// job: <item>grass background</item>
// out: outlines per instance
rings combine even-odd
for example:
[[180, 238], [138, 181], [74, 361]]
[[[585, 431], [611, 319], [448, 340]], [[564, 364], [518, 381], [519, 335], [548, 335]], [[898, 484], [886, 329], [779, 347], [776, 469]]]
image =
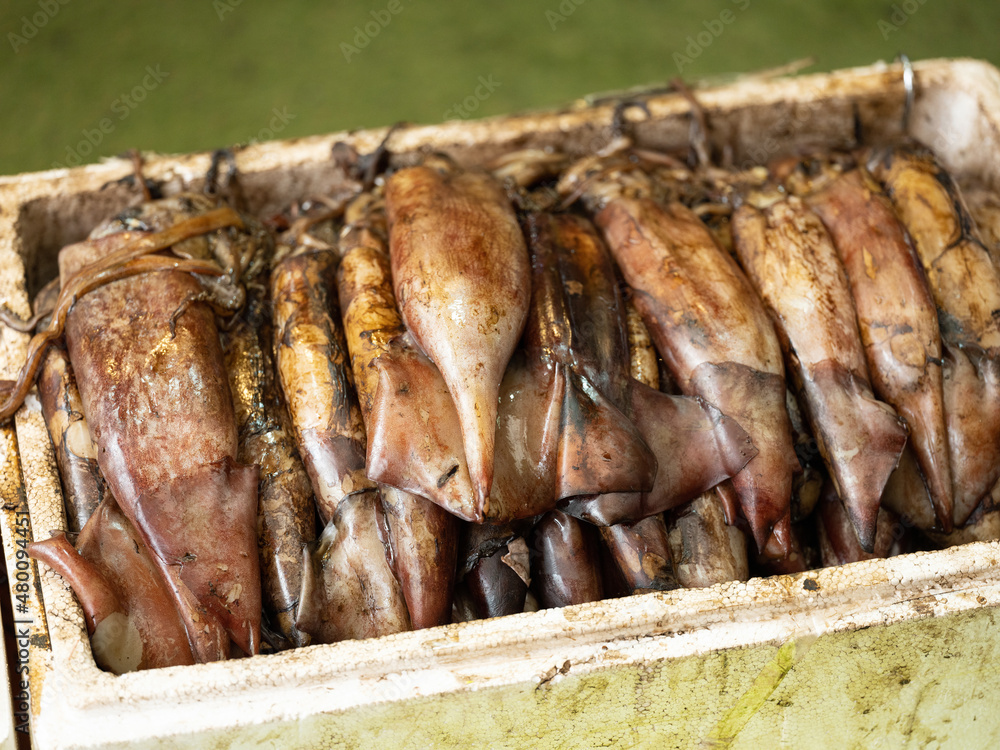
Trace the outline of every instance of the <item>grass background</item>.
[[[499, 84], [471, 115], [477, 117], [562, 104], [587, 93], [668, 80], [679, 73], [688, 79], [769, 67], [812, 55], [817, 71], [864, 64], [905, 52], [912, 58], [970, 55], [1000, 64], [1000, 4], [992, 0], [957, 2], [930, 0], [807, 2], [794, 0], [710, 0], [668, 3], [651, 0], [511, 0], [499, 3], [416, 0], [344, 0], [331, 2], [236, 0], [174, 0], [166, 4], [98, 0], [4, 0], [0, 14], [0, 174], [43, 169], [117, 154], [133, 147], [164, 152], [202, 150], [269, 137], [275, 109], [287, 116], [273, 137], [283, 138], [406, 121], [434, 123], [474, 93], [480, 76]], [[148, 66], [169, 74], [129, 110], [121, 96], [142, 85]], [[676, 54], [686, 55], [691, 42], [708, 27], [723, 30], [678, 70]], [[355, 26], [378, 30], [358, 53], [346, 55], [342, 44], [354, 44]], [[94, 136], [103, 118], [109, 120], [96, 148], [79, 147], [88, 131]], [[713, 23], [726, 11], [729, 24]], [[378, 26], [371, 13], [390, 21]]]

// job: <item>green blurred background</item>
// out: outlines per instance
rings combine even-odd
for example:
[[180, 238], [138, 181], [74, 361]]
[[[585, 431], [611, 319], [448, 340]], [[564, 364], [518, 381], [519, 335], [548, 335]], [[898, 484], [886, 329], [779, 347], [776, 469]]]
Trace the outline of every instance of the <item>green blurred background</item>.
[[355, 0], [336, 2], [233, 0], [176, 0], [159, 4], [101, 0], [3, 0], [0, 11], [0, 174], [86, 163], [136, 147], [164, 152], [203, 150], [260, 139], [284, 138], [405, 121], [434, 123], [449, 117], [479, 117], [561, 104], [587, 93], [668, 80], [679, 74], [689, 79], [776, 66], [807, 56], [815, 57], [814, 71], [866, 64], [905, 51], [910, 57], [971, 56], [1000, 63], [1000, 2], [928, 0], [809, 2], [798, 0], [715, 0], [667, 3], [648, 0], [510, 0], [490, 3], [417, 0]]

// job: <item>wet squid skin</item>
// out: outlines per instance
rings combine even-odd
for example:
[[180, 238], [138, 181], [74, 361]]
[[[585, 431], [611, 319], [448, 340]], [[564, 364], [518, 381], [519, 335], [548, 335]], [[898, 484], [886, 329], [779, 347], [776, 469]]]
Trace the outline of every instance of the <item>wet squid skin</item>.
[[540, 605], [545, 608], [559, 607], [599, 600], [605, 597], [595, 528], [555, 509], [544, 515], [532, 532], [532, 544], [535, 554], [532, 559], [532, 585], [538, 595]]
[[829, 184], [805, 198], [829, 231], [847, 273], [875, 394], [896, 408], [909, 425], [910, 441], [926, 481], [942, 529], [951, 529], [954, 499], [944, 403], [941, 342], [936, 310], [920, 260], [915, 254], [887, 196], [862, 166], [835, 177]]
[[563, 407], [557, 496], [566, 512], [599, 524], [634, 522], [686, 501], [740, 471], [755, 452], [745, 433], [736, 423], [698, 399], [668, 396], [630, 377], [630, 355], [625, 312], [613, 265], [605, 245], [589, 222], [577, 216], [542, 214], [529, 219], [534, 275], [534, 292], [543, 302], [533, 305], [533, 311], [527, 338], [529, 346], [537, 336], [542, 354], [564, 365], [567, 373], [567, 393]]
[[[382, 503], [389, 526], [394, 559], [414, 629], [450, 623], [458, 549], [458, 519], [448, 510], [470, 508], [474, 495], [465, 462], [458, 417], [441, 375], [430, 361], [409, 341], [395, 302], [385, 230], [384, 208], [368, 193], [348, 206], [338, 248], [341, 259], [337, 276], [341, 312], [363, 419], [368, 429], [369, 477], [380, 479], [372, 465], [383, 466], [400, 486], [380, 485]], [[423, 495], [435, 495], [437, 505]]]
[[[660, 352], [684, 393], [697, 395], [745, 428], [758, 452], [732, 481], [759, 548], [763, 549], [773, 529], [788, 521], [792, 476], [799, 468], [792, 444], [791, 431], [785, 404], [784, 368], [779, 343], [767, 315], [741, 271], [692, 212], [678, 202], [660, 206], [648, 198], [612, 198], [595, 217], [627, 282], [635, 292], [634, 300]], [[778, 547], [785, 548], [785, 540], [778, 539]]]
[[[608, 402], [606, 407], [621, 412], [631, 430], [613, 441], [619, 444], [611, 449], [616, 460], [608, 464], [609, 470], [621, 476], [604, 483], [614, 500], [641, 503], [641, 494], [653, 489], [658, 464], [671, 465], [666, 461], [661, 461], [647, 445], [641, 430], [632, 427], [633, 407], [627, 315], [609, 254], [592, 225], [585, 219], [570, 215], [541, 215], [532, 217], [530, 235], [535, 264], [542, 263], [557, 271], [565, 301], [567, 324], [565, 345], [570, 353], [569, 362], [578, 377], [585, 378]], [[645, 518], [628, 519], [634, 522], [600, 527], [601, 538], [622, 575], [627, 589], [633, 592], [645, 590], [669, 590], [677, 586], [669, 553], [666, 528], [661, 514], [652, 514]], [[599, 559], [592, 552], [586, 560], [593, 577], [599, 575]], [[631, 462], [621, 462], [626, 438], [635, 446], [627, 452], [635, 457]], [[592, 438], [580, 441], [584, 449], [593, 444]], [[602, 468], [601, 462], [592, 462], [592, 472]], [[599, 495], [589, 500], [594, 504], [601, 503], [603, 498]], [[570, 527], [569, 520], [558, 525], [560, 529]]]
[[449, 165], [431, 166], [426, 165], [398, 170], [387, 180], [385, 190], [393, 281], [397, 300], [403, 319], [418, 345], [438, 367], [452, 395], [461, 421], [466, 457], [480, 512], [485, 512], [493, 480], [497, 400], [502, 377], [527, 320], [530, 295], [530, 265], [522, 233], [509, 202], [500, 185], [489, 174], [457, 170]]
[[[235, 645], [250, 655], [259, 650], [261, 599], [256, 547], [257, 468], [238, 464], [235, 420], [214, 315], [204, 300], [205, 290], [191, 275], [175, 271], [160, 271], [111, 282], [80, 298], [66, 320], [66, 340], [86, 416], [99, 451], [98, 462], [114, 497], [145, 540], [173, 590], [198, 661], [226, 658], [230, 647], [212, 632], [215, 621], [222, 624]], [[59, 259], [63, 284], [73, 273], [129, 238], [130, 232], [110, 233], [101, 240], [83, 242], [63, 249]]]
[[460, 561], [459, 576], [463, 581], [463, 587], [472, 610], [479, 619], [503, 616], [523, 612], [531, 581], [530, 552], [525, 538], [531, 525], [530, 519], [520, 521], [495, 523], [488, 521], [478, 524], [463, 524], [460, 546]]
[[[185, 628], [167, 583], [143, 540], [109, 494], [99, 505], [80, 534], [75, 549], [62, 532], [50, 539], [28, 545], [31, 556], [46, 563], [69, 582], [82, 605], [95, 659], [98, 665], [117, 674], [135, 670], [192, 664], [196, 661]], [[200, 623], [212, 629], [221, 646], [228, 641], [216, 620]]]
[[674, 567], [669, 540], [669, 533], [662, 514], [656, 514], [635, 522], [598, 527], [601, 539], [619, 573], [627, 593], [634, 594], [649, 591], [667, 591], [675, 589], [679, 585]]
[[[676, 574], [666, 521], [663, 514], [658, 513], [636, 522], [599, 527], [600, 534], [627, 588], [634, 592], [653, 590], [672, 590], [679, 585]], [[659, 390], [660, 382], [657, 355], [648, 331], [633, 303], [626, 302], [624, 306], [626, 335], [628, 346], [628, 369], [630, 378], [655, 390]]]
[[960, 347], [976, 347], [992, 357], [1000, 353], [1000, 322], [994, 312], [1000, 308], [1000, 271], [993, 264], [967, 209], [957, 186], [930, 153], [913, 149], [900, 148], [871, 153], [869, 164], [876, 178], [882, 182], [913, 242], [914, 247], [925, 268], [931, 292], [940, 312], [941, 333], [946, 340]]
[[[559, 498], [579, 492], [579, 482], [584, 482], [584, 491], [597, 490], [606, 481], [630, 484], [637, 481], [629, 469], [638, 463], [640, 475], [656, 469], [651, 455], [632, 425], [591, 386], [571, 371], [572, 350], [571, 325], [552, 243], [538, 241], [537, 217], [528, 217], [526, 229], [531, 247], [531, 301], [522, 347], [512, 356], [501, 384], [498, 412], [494, 483], [487, 517], [494, 523], [533, 517], [552, 510]], [[612, 471], [603, 470], [601, 457], [614, 444], [621, 449]]]
[[407, 332], [396, 304], [385, 232], [384, 206], [372, 194], [363, 194], [348, 207], [337, 249], [341, 258], [337, 279], [341, 312], [362, 414], [368, 434], [367, 459], [368, 476], [374, 480], [428, 498], [455, 515], [466, 520], [480, 520], [466, 461], [459, 417], [443, 377]]
[[747, 274], [770, 310], [788, 351], [791, 372], [805, 396], [804, 403], [819, 449], [842, 496], [863, 548], [873, 549], [879, 503], [886, 483], [897, 464], [907, 438], [906, 428], [891, 407], [877, 400], [871, 390], [865, 356], [847, 279], [831, 239], [820, 219], [797, 196], [789, 196], [760, 209], [746, 202], [732, 217], [733, 244]]
[[[561, 500], [578, 495], [643, 492], [652, 488], [657, 471], [657, 459], [629, 416], [631, 401], [627, 364], [628, 352], [623, 310], [615, 287], [611, 263], [599, 264], [600, 240], [585, 220], [567, 215], [537, 214], [526, 218], [532, 261], [532, 306], [525, 338], [525, 350], [530, 366], [542, 362], [551, 373], [552, 392], [563, 392], [558, 420], [558, 457], [554, 465], [554, 499]], [[589, 278], [604, 272], [604, 279]]]
[[825, 568], [863, 560], [886, 558], [901, 553], [900, 543], [905, 530], [898, 515], [883, 507], [878, 510], [877, 528], [872, 549], [866, 550], [860, 546], [848, 514], [832, 483], [827, 482], [822, 491], [817, 510], [817, 523], [819, 531], [819, 542], [822, 564]]
[[367, 479], [365, 467], [366, 433], [351, 378], [344, 334], [339, 322], [336, 284], [337, 254], [333, 249], [317, 250], [303, 246], [280, 262], [272, 271], [271, 288], [275, 333], [275, 361], [303, 461], [313, 485], [320, 516], [325, 524], [333, 517], [341, 501], [351, 494], [375, 489], [375, 484]]
[[53, 442], [62, 485], [68, 532], [80, 532], [107, 492], [107, 486], [97, 464], [97, 449], [91, 437], [89, 427], [83, 414], [83, 407], [67, 353], [62, 346], [52, 346], [48, 352], [39, 374], [38, 386], [43, 415]]
[[961, 526], [1000, 478], [1000, 314], [1000, 273], [982, 242], [956, 185], [930, 154], [914, 149], [899, 148], [872, 153], [868, 166], [884, 185], [924, 267], [937, 310], [944, 347], [944, 394], [954, 492], [954, 523]]
[[[561, 483], [565, 483], [565, 464], [581, 465], [589, 485], [577, 479], [573, 491], [558, 491], [565, 511], [606, 526], [600, 532], [630, 591], [676, 588], [665, 527], [660, 511], [684, 502], [741, 470], [754, 452], [743, 429], [696, 399], [669, 396], [631, 377], [632, 346], [629, 340], [627, 316], [611, 257], [592, 224], [579, 216], [542, 214], [528, 218], [534, 267], [548, 269], [548, 276], [535, 274], [535, 294], [554, 285], [560, 293], [549, 296], [562, 302], [564, 314], [548, 316], [552, 323], [541, 330], [559, 331], [547, 349], [564, 360], [578, 403], [568, 402], [563, 414], [563, 430], [581, 424], [589, 428], [571, 453], [563, 440], [560, 459]], [[607, 417], [598, 418], [578, 394], [588, 395]], [[597, 432], [605, 424], [621, 424], [608, 440]], [[543, 309], [560, 310], [554, 301]]]
[[909, 525], [924, 531], [940, 530], [939, 522], [913, 447], [909, 444], [901, 455], [899, 464], [890, 477], [882, 497], [882, 507], [898, 515]]
[[337, 251], [300, 246], [276, 266], [270, 278], [275, 330], [275, 360], [301, 455], [311, 479], [324, 529], [315, 547], [305, 552], [304, 576], [295, 626], [322, 643], [346, 639], [375, 637], [410, 629], [410, 623], [405, 601], [393, 567], [389, 533], [377, 486], [365, 476], [365, 430], [351, 379], [343, 331], [339, 323], [336, 277]]
[[[700, 587], [731, 580], [744, 580], [749, 576], [744, 532], [729, 523], [718, 490], [712, 489], [671, 513], [651, 516], [639, 523], [646, 525], [655, 524], [656, 528], [644, 533], [647, 543], [654, 538], [660, 542], [653, 547], [652, 564], [661, 566], [665, 573], [652, 578], [670, 582], [670, 576], [682, 587]], [[632, 378], [656, 390], [663, 384], [665, 392], [672, 392], [674, 387], [668, 376], [660, 377], [656, 352], [647, 328], [633, 304], [625, 303], [629, 346], [629, 367]], [[671, 568], [659, 561], [669, 549]], [[620, 527], [609, 527], [601, 531], [606, 536]], [[735, 510], [731, 520], [735, 523]]]
[[302, 584], [303, 548], [317, 537], [312, 485], [300, 459], [274, 368], [272, 344], [273, 332], [270, 322], [266, 287], [258, 282], [249, 286], [246, 308], [223, 335], [226, 368], [233, 397], [239, 439], [238, 460], [260, 466], [258, 493], [258, 549], [261, 571], [264, 611], [273, 628], [292, 646], [310, 645], [310, 636], [294, 627]]

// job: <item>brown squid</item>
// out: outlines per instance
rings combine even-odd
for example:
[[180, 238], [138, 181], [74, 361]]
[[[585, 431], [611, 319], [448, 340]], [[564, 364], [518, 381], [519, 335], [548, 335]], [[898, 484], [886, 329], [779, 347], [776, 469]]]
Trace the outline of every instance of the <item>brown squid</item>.
[[[171, 269], [171, 258], [143, 258], [144, 272], [106, 283], [78, 299], [66, 315], [66, 340], [86, 417], [99, 450], [98, 462], [114, 497], [148, 546], [175, 599], [197, 661], [227, 658], [230, 640], [248, 655], [258, 652], [261, 603], [256, 545], [257, 467], [238, 464], [235, 420], [214, 315], [205, 288], [190, 274]], [[194, 235], [183, 243], [179, 228], [209, 217], [213, 202], [201, 196], [180, 196], [158, 203], [146, 204], [94, 231], [93, 239], [64, 248], [59, 259], [64, 289], [79, 288], [97, 270], [108, 268], [140, 247], [159, 244], [159, 236], [171, 238], [175, 253], [189, 256], [206, 251], [234, 262], [255, 255], [265, 240], [258, 229], [232, 229]], [[229, 225], [245, 224], [236, 216]]]
[[493, 480], [497, 402], [502, 376], [523, 330], [529, 307], [530, 271], [528, 256], [516, 217], [500, 185], [486, 173], [459, 170], [446, 163], [400, 169], [387, 180], [385, 189], [394, 287], [401, 314], [415, 341], [440, 370], [460, 414], [465, 451], [480, 517], [485, 512]]
[[[771, 312], [786, 348], [794, 377], [805, 398], [806, 410], [822, 455], [844, 501], [863, 548], [872, 550], [880, 501], [887, 480], [897, 464], [907, 437], [907, 430], [892, 408], [876, 399], [871, 389], [866, 361], [847, 279], [831, 238], [819, 218], [795, 195], [756, 208], [750, 201], [736, 211], [731, 222], [734, 245], [744, 268]], [[760, 200], [763, 194], [753, 194], [751, 200]]]
[[941, 342], [935, 307], [928, 288], [924, 271], [886, 195], [862, 166], [838, 175], [833, 175], [805, 198], [811, 208], [817, 213], [829, 231], [846, 269], [875, 394], [896, 408], [907, 423], [914, 452], [926, 481], [942, 529], [951, 529], [954, 498], [944, 405]]
[[[534, 265], [552, 270], [535, 275], [535, 292], [549, 285], [557, 289], [542, 308], [546, 313], [565, 307], [559, 333], [549, 346], [550, 354], [565, 363], [569, 376], [562, 421], [558, 496], [567, 512], [602, 525], [637, 521], [687, 501], [740, 471], [755, 452], [741, 427], [701, 400], [664, 394], [630, 377], [630, 355], [625, 311], [613, 265], [605, 245], [588, 220], [567, 214], [540, 214], [529, 220]], [[542, 330], [557, 330], [551, 322]]]
[[884, 507], [879, 508], [873, 545], [868, 551], [860, 546], [850, 518], [832, 483], [827, 481], [822, 491], [817, 510], [817, 520], [821, 558], [823, 567], [830, 567], [857, 561], [885, 558], [900, 553], [901, 549], [899, 543], [905, 531], [900, 519], [894, 512]]
[[544, 515], [533, 531], [532, 542], [535, 553], [532, 557], [532, 585], [538, 594], [540, 606], [547, 608], [559, 607], [599, 600], [604, 596], [600, 565], [600, 555], [594, 528], [588, 524], [554, 509]]
[[441, 376], [433, 364], [409, 340], [395, 302], [385, 230], [384, 208], [373, 195], [365, 193], [348, 206], [338, 245], [340, 260], [337, 277], [344, 329], [362, 415], [368, 430], [368, 473], [371, 478], [385, 481], [380, 486], [383, 505], [390, 528], [395, 562], [414, 629], [449, 623], [457, 557], [458, 519], [451, 513], [472, 515], [473, 493], [463, 450], [458, 416]]
[[[62, 532], [50, 539], [30, 545], [31, 556], [44, 562], [65, 577], [81, 602], [95, 660], [99, 666], [117, 674], [142, 669], [192, 664], [196, 661], [182, 618], [175, 604], [175, 596], [142, 538], [108, 494], [95, 511], [78, 537], [75, 549]], [[220, 642], [226, 640], [217, 621], [209, 620], [202, 623]]]
[[944, 393], [954, 494], [954, 524], [962, 526], [1000, 478], [1000, 315], [1000, 272], [979, 236], [957, 186], [930, 153], [913, 148], [896, 148], [872, 153], [869, 166], [884, 185], [922, 263], [937, 310], [944, 351]]
[[107, 492], [107, 486], [98, 466], [97, 451], [84, 415], [78, 387], [65, 348], [61, 346], [52, 346], [47, 353], [39, 374], [38, 387], [42, 410], [55, 450], [63, 492], [68, 532], [80, 532]]
[[[798, 470], [785, 403], [784, 370], [781, 351], [770, 320], [742, 272], [691, 210], [676, 202], [662, 206], [647, 198], [611, 197], [595, 216], [627, 282], [635, 292], [635, 302], [661, 354], [684, 393], [697, 395], [742, 426], [749, 434], [757, 453], [731, 480], [760, 550], [774, 529], [782, 536], [788, 521], [793, 474]], [[778, 538], [778, 546], [784, 548], [786, 540]]]
[[223, 336], [225, 359], [233, 399], [239, 438], [239, 461], [260, 466], [258, 493], [258, 542], [264, 610], [272, 627], [292, 646], [301, 646], [310, 644], [310, 636], [294, 627], [302, 584], [303, 548], [316, 538], [315, 508], [311, 483], [300, 459], [274, 367], [271, 340], [273, 333], [269, 317], [266, 288], [259, 283], [249, 285], [246, 308]]
[[391, 561], [389, 532], [378, 489], [365, 475], [365, 431], [350, 372], [343, 331], [339, 322], [336, 277], [338, 255], [331, 246], [317, 248], [301, 243], [273, 269], [271, 282], [275, 330], [276, 364], [301, 453], [315, 491], [320, 516], [326, 526], [306, 562], [296, 627], [310, 634], [317, 643], [378, 636], [410, 629], [410, 622], [405, 601]]

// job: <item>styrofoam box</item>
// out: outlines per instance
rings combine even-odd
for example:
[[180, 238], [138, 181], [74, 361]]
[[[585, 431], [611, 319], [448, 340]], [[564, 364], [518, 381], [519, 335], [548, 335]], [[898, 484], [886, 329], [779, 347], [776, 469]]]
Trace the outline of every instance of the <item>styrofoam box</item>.
[[[787, 576], [645, 595], [227, 662], [114, 676], [96, 668], [79, 607], [62, 578], [25, 560], [22, 541], [64, 526], [58, 479], [37, 399], [29, 399], [11, 427], [0, 427], [2, 530], [17, 619], [29, 630], [30, 730], [35, 747], [217, 747], [636, 746], [809, 747], [1000, 746], [1000, 544], [981, 543]], [[899, 134], [905, 98], [901, 65], [880, 64], [867, 68], [785, 79], [751, 78], [699, 91], [717, 146], [730, 145], [737, 166], [810, 146], [851, 146], [859, 129], [867, 143]], [[132, 187], [118, 181], [132, 172], [126, 160], [0, 179], [0, 300], [27, 316], [29, 295], [54, 274], [57, 250], [136, 199]], [[981, 61], [941, 60], [918, 63], [909, 131], [932, 147], [962, 182], [1000, 186], [1000, 72]], [[563, 111], [404, 129], [393, 136], [394, 151], [433, 146], [471, 165], [516, 148], [554, 146], [583, 154], [608, 143], [611, 105], [581, 106]], [[378, 130], [252, 145], [235, 156], [252, 210], [266, 216], [299, 199], [338, 188], [329, 150], [338, 139], [370, 152], [386, 133]], [[688, 142], [691, 110], [682, 97], [669, 93], [649, 100], [650, 120], [634, 117], [637, 139], [649, 147], [676, 148]], [[171, 190], [200, 187], [210, 156], [149, 157], [145, 173]], [[0, 376], [14, 375], [25, 355], [26, 336], [4, 329], [0, 334]]]

